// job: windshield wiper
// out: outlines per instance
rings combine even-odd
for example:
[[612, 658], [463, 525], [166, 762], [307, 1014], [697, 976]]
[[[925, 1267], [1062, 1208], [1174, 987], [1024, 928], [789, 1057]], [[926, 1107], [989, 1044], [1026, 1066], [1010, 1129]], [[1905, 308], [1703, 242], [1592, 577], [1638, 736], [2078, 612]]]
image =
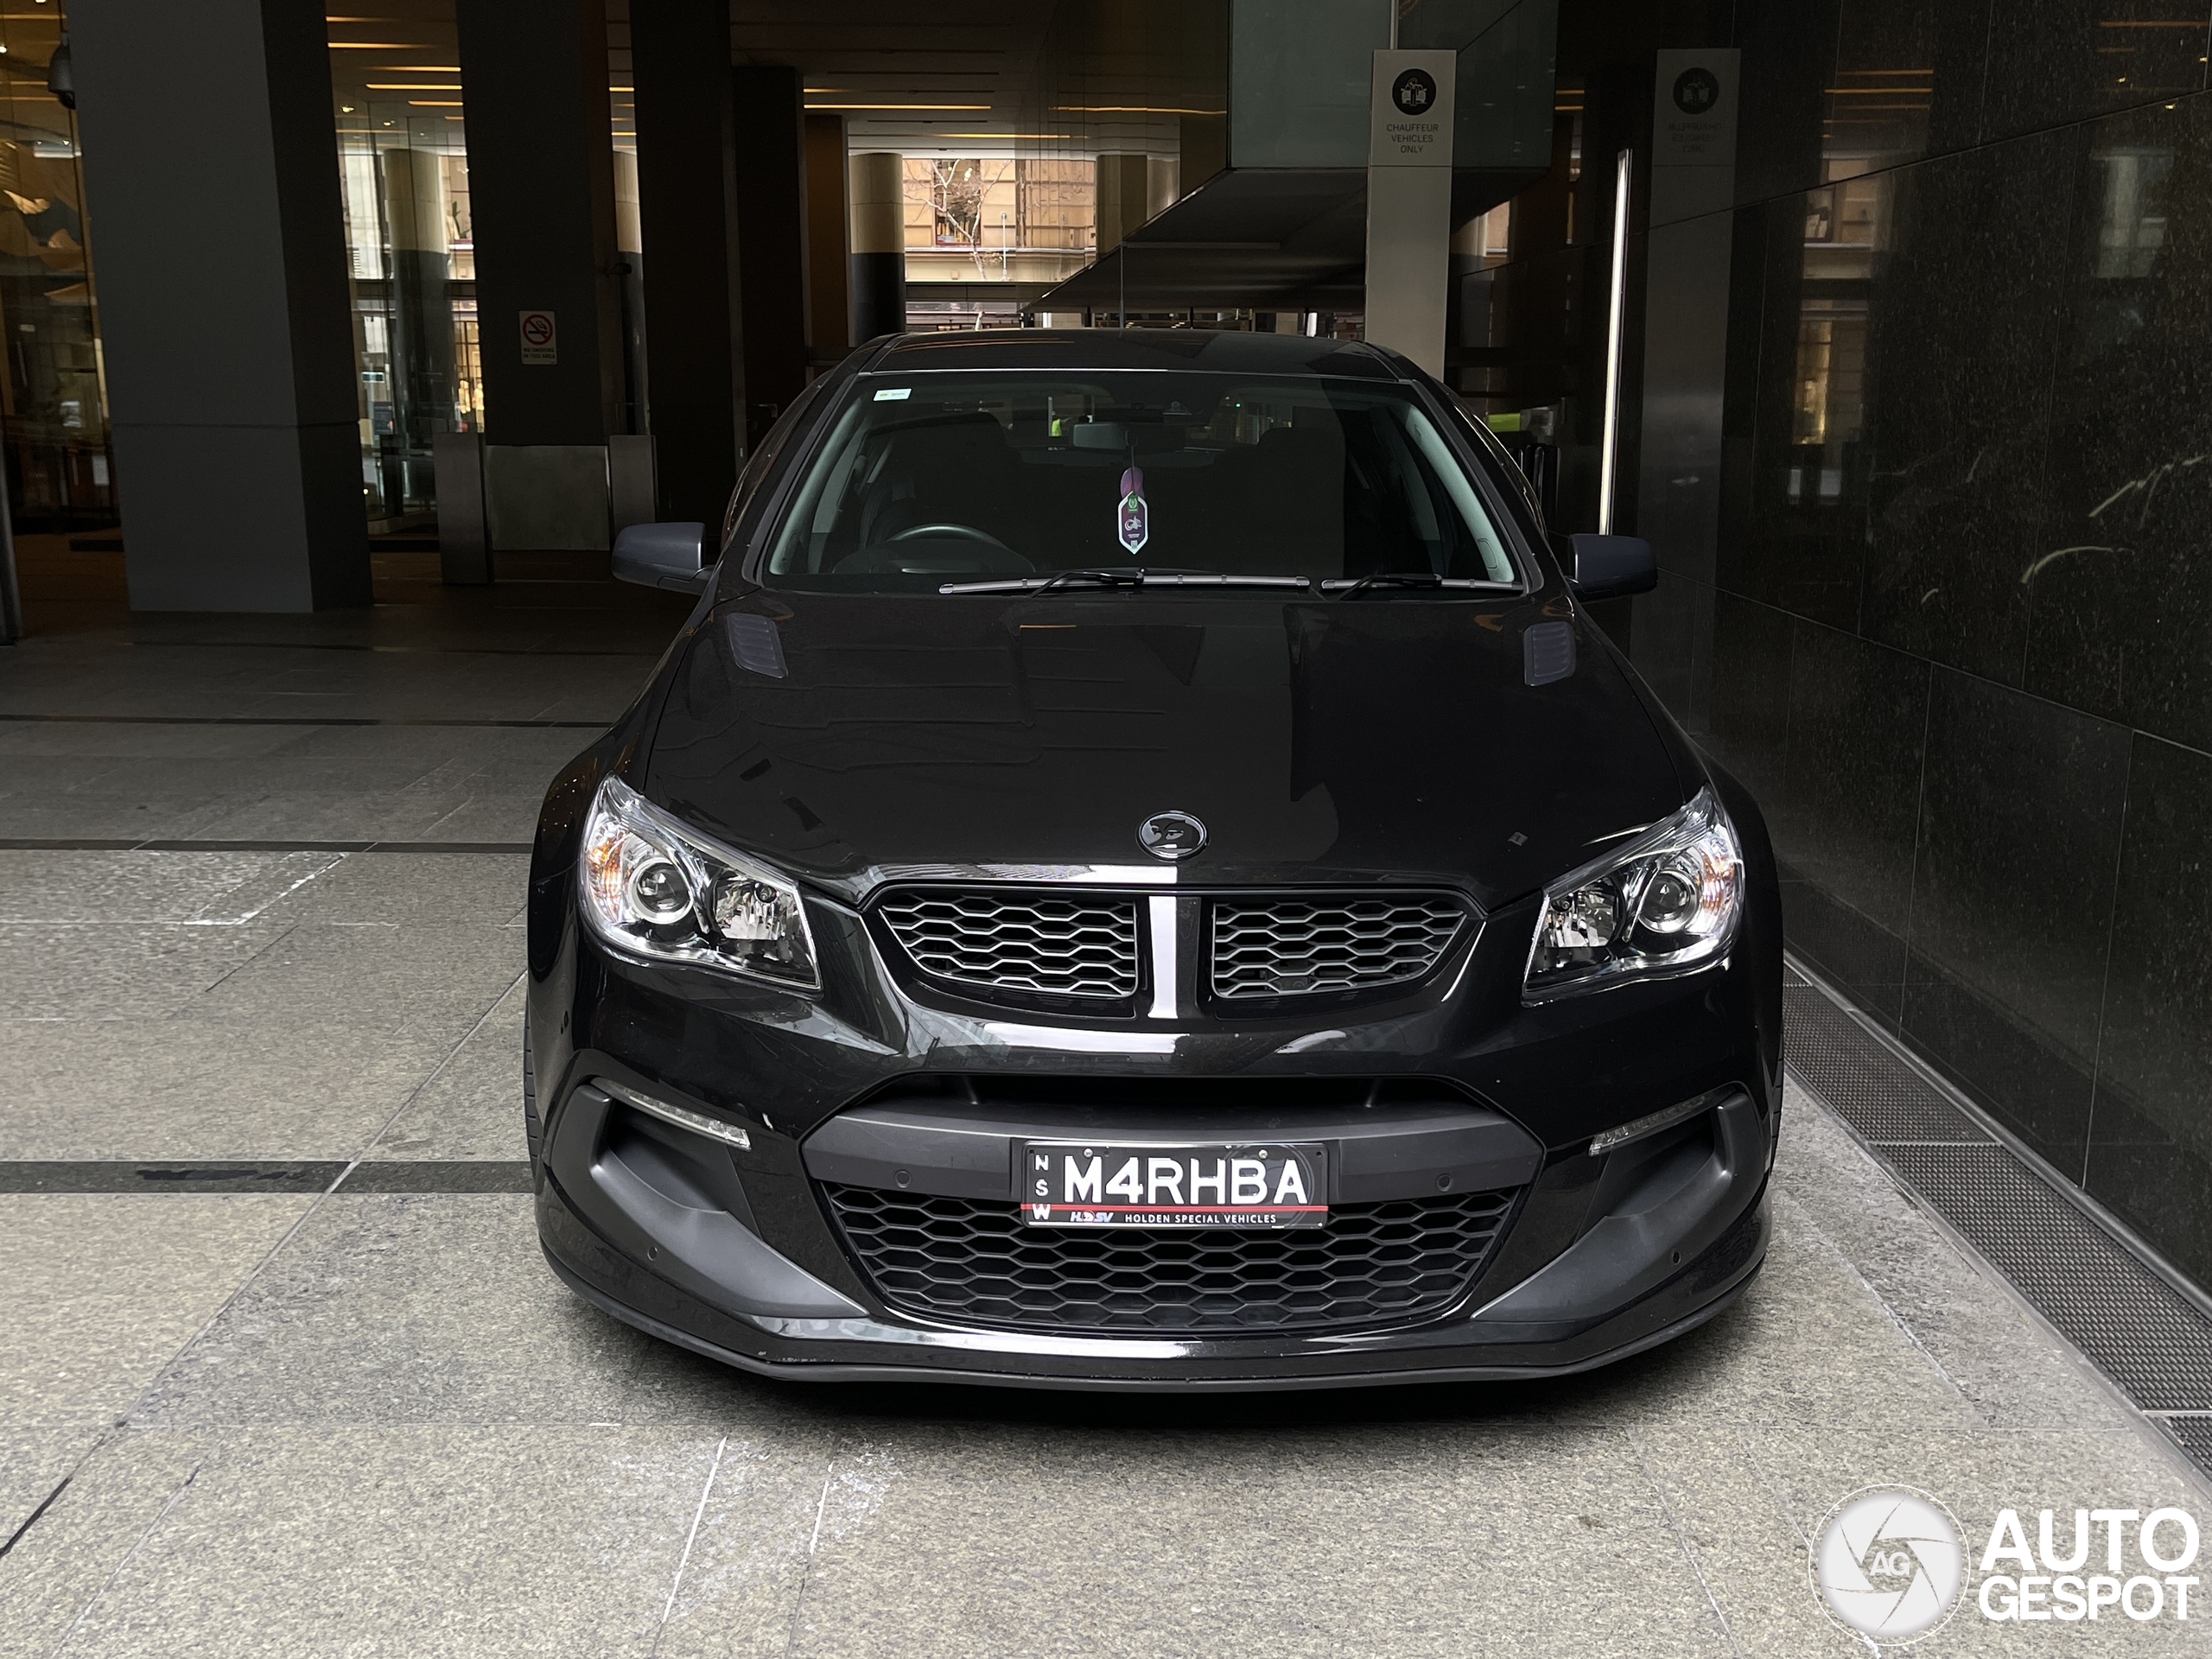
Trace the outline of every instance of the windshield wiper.
[[1319, 583], [1321, 591], [1346, 600], [1371, 587], [1518, 593], [1522, 589], [1518, 582], [1477, 579], [1441, 577], [1432, 573], [1373, 572], [1356, 579], [1327, 579]]
[[940, 594], [1023, 594], [1033, 595], [1078, 582], [1111, 588], [1285, 588], [1303, 591], [1311, 587], [1307, 578], [1295, 575], [1243, 575], [1080, 569], [1062, 571], [1050, 576], [941, 584]]

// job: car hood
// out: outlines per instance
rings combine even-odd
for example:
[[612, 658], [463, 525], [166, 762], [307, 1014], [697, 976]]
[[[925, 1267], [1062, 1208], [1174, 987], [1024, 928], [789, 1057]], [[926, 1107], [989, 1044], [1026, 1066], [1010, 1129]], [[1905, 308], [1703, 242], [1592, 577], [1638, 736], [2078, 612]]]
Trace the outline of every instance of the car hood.
[[[1558, 598], [1486, 604], [1377, 595], [1344, 601], [1117, 594], [1020, 599], [753, 594], [705, 620], [673, 669], [641, 788], [707, 832], [854, 898], [885, 878], [1077, 865], [1129, 869], [1185, 883], [1446, 881], [1493, 909], [1594, 856], [1605, 844], [1674, 810], [1695, 790], [1589, 620]], [[1171, 809], [1195, 816], [1207, 830], [1205, 849], [1180, 865], [1161, 865], [1136, 843], [1141, 820]], [[1572, 672], [1532, 686], [1528, 630], [1550, 628], [1554, 672], [1560, 623], [1574, 637]]]

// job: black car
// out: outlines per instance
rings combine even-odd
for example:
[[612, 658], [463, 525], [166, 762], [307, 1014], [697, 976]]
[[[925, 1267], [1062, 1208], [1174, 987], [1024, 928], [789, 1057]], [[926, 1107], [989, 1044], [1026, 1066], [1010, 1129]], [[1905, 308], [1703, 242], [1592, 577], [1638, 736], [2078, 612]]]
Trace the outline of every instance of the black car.
[[1772, 858], [1757, 807], [1692, 746], [1588, 615], [1588, 601], [1651, 586], [1649, 549], [1624, 537], [1549, 537], [1519, 473], [1493, 437], [1403, 359], [1357, 342], [1243, 334], [1036, 331], [888, 338], [817, 380], [753, 452], [708, 563], [697, 524], [624, 531], [617, 573], [701, 594], [645, 694], [550, 790], [532, 860], [525, 1104], [543, 1250], [563, 1281], [616, 1318], [763, 1375], [1140, 1389], [1282, 1387], [1554, 1374], [1593, 1366], [1675, 1337], [1726, 1306], [1762, 1264], [1780, 1094], [1781, 924]]

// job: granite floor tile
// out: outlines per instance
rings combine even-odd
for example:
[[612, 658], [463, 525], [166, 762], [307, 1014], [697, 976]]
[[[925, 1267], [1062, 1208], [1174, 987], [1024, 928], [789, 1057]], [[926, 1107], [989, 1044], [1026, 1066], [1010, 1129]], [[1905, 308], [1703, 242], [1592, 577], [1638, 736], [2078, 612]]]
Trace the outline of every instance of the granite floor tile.
[[1998, 1282], [1983, 1276], [1937, 1223], [1904, 1197], [1891, 1177], [1827, 1110], [1790, 1084], [1783, 1109], [1789, 1128], [1777, 1162], [1777, 1180], [1808, 1228], [1816, 1230], [1965, 1398], [1983, 1427], [2048, 1429], [2079, 1423], [2085, 1410], [2097, 1413], [2107, 1426], [2124, 1421], [2126, 1409], [2094, 1386], [2085, 1396], [2085, 1364]]
[[305, 1211], [312, 1199], [296, 1195], [0, 1195], [0, 1421], [23, 1426], [68, 1427], [108, 1423], [130, 1408], [175, 1353], [222, 1307]]
[[0, 1159], [324, 1159], [357, 1157], [410, 1098], [434, 1081], [461, 1037], [449, 1020], [419, 1021], [389, 1013], [337, 1014], [268, 1021], [194, 1018], [0, 1022], [9, 1057], [10, 1087], [0, 1094]]
[[201, 1018], [283, 1020], [324, 1016], [339, 1012], [366, 1019], [401, 1014], [459, 1026], [456, 1039], [498, 1001], [524, 969], [523, 931], [490, 924], [302, 923], [287, 929], [265, 949], [189, 1006]]
[[107, 1431], [93, 1427], [21, 1427], [0, 1424], [0, 1545], [16, 1536], [49, 1500]]
[[[462, 1428], [260, 1428], [200, 1434], [135, 1433], [98, 1460], [118, 1466], [107, 1504], [97, 1489], [41, 1540], [34, 1573], [73, 1553], [107, 1567], [89, 1592], [59, 1596], [32, 1651], [63, 1656], [205, 1654], [375, 1656], [652, 1655], [717, 1453], [734, 1478], [795, 1457], [759, 1447], [732, 1459], [717, 1438], [681, 1433], [479, 1427]], [[798, 1505], [776, 1529], [804, 1547], [811, 1509]], [[804, 1485], [821, 1460], [797, 1452], [805, 1469], [791, 1484]], [[137, 1503], [119, 1524], [125, 1489]]]
[[0, 849], [0, 923], [60, 924], [158, 923], [205, 926], [240, 925], [264, 914], [271, 904], [331, 871], [340, 861], [337, 855], [315, 853], [189, 852]]
[[287, 935], [285, 925], [257, 922], [232, 927], [190, 928], [156, 923], [0, 923], [0, 1020], [151, 1020], [208, 1007], [207, 995]]
[[527, 982], [518, 980], [416, 1096], [378, 1140], [369, 1156], [386, 1160], [524, 1159], [529, 1155], [521, 1109], [521, 1046]]
[[500, 925], [518, 919], [527, 899], [529, 855], [460, 855], [370, 852], [349, 855], [327, 874], [276, 901], [269, 913], [276, 919], [328, 924], [372, 923], [439, 925]]
[[69, 1484], [0, 1564], [0, 1659], [48, 1659], [78, 1630], [110, 1580], [143, 1545], [150, 1532], [188, 1496], [204, 1459], [204, 1445], [190, 1435], [130, 1436], [110, 1430], [77, 1467]]
[[170, 1363], [147, 1393], [134, 1421], [150, 1426], [241, 1423], [582, 1423], [618, 1421], [631, 1372], [658, 1344], [576, 1299], [544, 1266], [527, 1195], [345, 1195], [324, 1198], [289, 1243], [204, 1334]]
[[937, 1654], [954, 1630], [964, 1654], [1014, 1655], [1033, 1651], [1042, 1632], [1081, 1632], [1086, 1650], [1113, 1654], [1451, 1655], [1634, 1650], [1641, 1655], [1727, 1654], [1729, 1643], [1654, 1492], [1615, 1431], [1563, 1429], [1527, 1435], [1396, 1426], [1326, 1433], [1180, 1435], [913, 1429], [895, 1438], [849, 1442], [829, 1475], [823, 1527], [793, 1629], [792, 1652], [811, 1656]]

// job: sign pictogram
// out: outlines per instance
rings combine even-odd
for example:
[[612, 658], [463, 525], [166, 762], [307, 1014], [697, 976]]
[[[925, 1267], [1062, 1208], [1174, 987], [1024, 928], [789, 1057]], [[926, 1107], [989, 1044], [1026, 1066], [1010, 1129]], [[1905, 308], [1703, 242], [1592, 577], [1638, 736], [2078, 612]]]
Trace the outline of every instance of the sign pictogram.
[[524, 310], [519, 313], [520, 349], [521, 361], [526, 365], [555, 365], [557, 361], [557, 342], [555, 314], [548, 310]]

